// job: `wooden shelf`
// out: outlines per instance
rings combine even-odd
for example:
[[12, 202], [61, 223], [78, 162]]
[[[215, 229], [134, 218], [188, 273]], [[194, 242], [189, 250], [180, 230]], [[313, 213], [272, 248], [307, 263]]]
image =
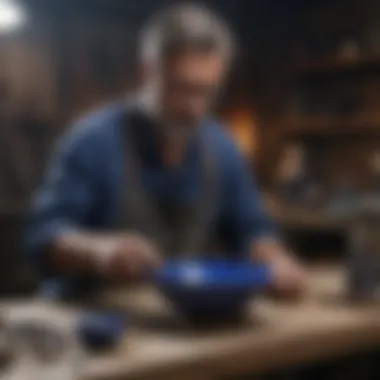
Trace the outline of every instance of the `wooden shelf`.
[[309, 76], [329, 74], [348, 72], [357, 71], [361, 71], [369, 69], [376, 69], [380, 70], [380, 54], [371, 55], [348, 59], [347, 58], [333, 57], [326, 58], [318, 61], [301, 64], [296, 66], [295, 71], [296, 74], [302, 76]]
[[318, 231], [321, 230], [332, 230], [342, 232], [346, 232], [346, 227], [342, 222], [341, 218], [335, 217], [327, 211], [320, 208], [315, 208], [295, 206], [290, 206], [282, 204], [279, 200], [267, 194], [266, 197], [268, 210], [273, 218], [281, 225], [290, 228], [314, 230]]
[[289, 228], [293, 228], [301, 230], [306, 229], [306, 230], [321, 231], [334, 231], [343, 233], [346, 232], [345, 226], [340, 222], [334, 219], [330, 216], [325, 213], [314, 210], [293, 210], [290, 212], [281, 212], [274, 216], [275, 220], [281, 225]]
[[341, 137], [360, 136], [364, 137], [369, 135], [372, 136], [380, 135], [380, 119], [361, 117], [314, 117], [310, 118], [304, 118], [289, 120], [285, 122], [285, 127], [283, 131], [286, 136], [298, 135], [303, 136], [311, 135], [312, 136], [336, 136]]

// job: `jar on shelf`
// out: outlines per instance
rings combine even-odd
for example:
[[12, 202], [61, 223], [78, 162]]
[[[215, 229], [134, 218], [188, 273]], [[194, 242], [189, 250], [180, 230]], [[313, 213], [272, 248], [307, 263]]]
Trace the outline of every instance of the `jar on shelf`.
[[348, 287], [351, 298], [365, 301], [380, 300], [380, 199], [368, 198], [358, 203], [350, 220], [348, 254], [349, 252], [348, 269]]

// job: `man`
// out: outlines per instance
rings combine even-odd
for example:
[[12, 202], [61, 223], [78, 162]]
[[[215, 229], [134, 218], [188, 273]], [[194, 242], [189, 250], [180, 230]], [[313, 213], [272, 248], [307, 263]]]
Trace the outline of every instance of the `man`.
[[281, 292], [298, 292], [304, 288], [304, 273], [302, 268], [282, 247], [265, 212], [257, 189], [237, 149], [218, 123], [207, 115], [215, 100], [232, 59], [233, 45], [230, 33], [221, 20], [203, 7], [192, 5], [177, 5], [157, 15], [142, 34], [140, 57], [142, 80], [139, 91], [123, 104], [114, 104], [92, 114], [77, 123], [63, 140], [46, 180], [36, 198], [29, 222], [26, 240], [27, 249], [31, 258], [47, 276], [57, 276], [67, 280], [77, 291], [89, 277], [98, 284], [103, 280], [125, 280], [141, 276], [160, 265], [169, 254], [178, 257], [195, 255], [201, 252], [214, 253], [217, 242], [230, 255], [249, 254], [252, 260], [265, 262], [272, 266], [275, 277], [275, 287]]

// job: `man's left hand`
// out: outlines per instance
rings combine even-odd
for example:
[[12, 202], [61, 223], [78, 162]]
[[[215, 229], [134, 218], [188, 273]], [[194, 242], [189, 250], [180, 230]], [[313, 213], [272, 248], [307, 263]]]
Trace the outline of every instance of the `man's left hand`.
[[302, 295], [307, 290], [308, 278], [306, 268], [284, 248], [278, 243], [271, 240], [263, 239], [252, 246], [252, 259], [255, 261], [262, 262], [270, 266], [273, 274], [273, 289], [277, 295], [288, 297], [296, 297]]
[[274, 258], [268, 263], [271, 267], [274, 280], [273, 287], [276, 294], [281, 296], [290, 297], [297, 297], [303, 295], [307, 288], [307, 275], [304, 267], [294, 259], [288, 256], [284, 253]]

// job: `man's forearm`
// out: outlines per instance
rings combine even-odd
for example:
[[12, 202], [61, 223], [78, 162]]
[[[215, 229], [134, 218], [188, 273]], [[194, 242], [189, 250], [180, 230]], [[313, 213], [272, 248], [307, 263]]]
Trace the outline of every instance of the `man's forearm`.
[[47, 259], [47, 264], [55, 270], [61, 272], [70, 272], [93, 272], [95, 269], [96, 258], [99, 250], [99, 235], [91, 232], [76, 232], [68, 232], [57, 237], [49, 249]]
[[264, 236], [254, 240], [251, 244], [250, 249], [252, 259], [259, 261], [270, 262], [277, 259], [288, 255], [287, 251], [284, 247], [282, 243], [276, 237], [270, 236]]
[[158, 267], [161, 263], [161, 259], [159, 253], [152, 242], [143, 236], [135, 232], [114, 233], [84, 232], [67, 232], [56, 239], [51, 249], [48, 263], [53, 268], [61, 272], [72, 273], [92, 273], [114, 279], [121, 279], [130, 278], [151, 268]]

